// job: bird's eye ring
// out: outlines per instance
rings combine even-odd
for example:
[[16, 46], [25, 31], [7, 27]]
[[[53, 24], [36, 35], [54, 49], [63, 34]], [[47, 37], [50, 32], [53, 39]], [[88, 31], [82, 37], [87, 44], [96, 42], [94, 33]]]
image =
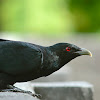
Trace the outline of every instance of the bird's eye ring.
[[70, 51], [72, 49], [70, 47], [66, 47], [66, 51]]

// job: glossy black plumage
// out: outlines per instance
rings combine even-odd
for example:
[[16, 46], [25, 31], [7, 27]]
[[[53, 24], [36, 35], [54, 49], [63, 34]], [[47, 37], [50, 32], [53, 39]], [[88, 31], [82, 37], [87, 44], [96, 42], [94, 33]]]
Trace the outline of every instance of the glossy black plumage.
[[[0, 88], [6, 88], [6, 86], [10, 84], [12, 85], [17, 82], [24, 82], [36, 79], [37, 78], [44, 76], [47, 76], [51, 74], [59, 69], [64, 65], [70, 61], [78, 56], [80, 56], [80, 53], [76, 53], [82, 49], [72, 44], [66, 43], [59, 43], [52, 46], [46, 47], [41, 46], [30, 43], [23, 42], [17, 41], [13, 41], [0, 39]], [[66, 51], [66, 47], [70, 47], [71, 49], [71, 51]], [[89, 55], [89, 51], [88, 53], [84, 53], [84, 54]]]

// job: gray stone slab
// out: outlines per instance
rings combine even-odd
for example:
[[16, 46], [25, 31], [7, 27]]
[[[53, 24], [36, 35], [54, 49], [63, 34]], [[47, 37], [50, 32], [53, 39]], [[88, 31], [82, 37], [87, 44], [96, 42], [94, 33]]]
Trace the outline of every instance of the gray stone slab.
[[64, 83], [37, 83], [33, 84], [34, 90], [37, 94], [41, 94], [43, 98], [40, 100], [93, 100], [93, 86], [90, 84], [86, 82], [64, 82], [66, 83], [62, 82]]
[[8, 92], [0, 92], [0, 100], [39, 100], [27, 94], [22, 93], [18, 93]]

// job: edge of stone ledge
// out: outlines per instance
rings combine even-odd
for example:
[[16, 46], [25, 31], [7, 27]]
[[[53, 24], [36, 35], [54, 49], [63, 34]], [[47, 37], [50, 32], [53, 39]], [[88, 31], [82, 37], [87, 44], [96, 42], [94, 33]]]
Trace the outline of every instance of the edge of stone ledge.
[[93, 85], [87, 82], [83, 81], [75, 81], [77, 82], [71, 81], [73, 82], [49, 82], [35, 83], [30, 84], [34, 87], [42, 87], [40, 86], [45, 87], [56, 87], [54, 86], [58, 87], [62, 87], [64, 86], [68, 87], [66, 86], [71, 87], [78, 87], [89, 88], [93, 88]]

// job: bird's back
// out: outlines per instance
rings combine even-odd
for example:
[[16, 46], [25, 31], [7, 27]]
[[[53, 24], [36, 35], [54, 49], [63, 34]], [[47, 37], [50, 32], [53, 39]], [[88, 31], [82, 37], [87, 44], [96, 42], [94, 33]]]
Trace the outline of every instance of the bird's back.
[[40, 65], [41, 67], [41, 53], [38, 47], [32, 44], [24, 42], [14, 41], [1, 41], [0, 44], [0, 72], [6, 73], [12, 75], [18, 76], [19, 75], [29, 74], [31, 72], [35, 73], [38, 69], [39, 70]]

